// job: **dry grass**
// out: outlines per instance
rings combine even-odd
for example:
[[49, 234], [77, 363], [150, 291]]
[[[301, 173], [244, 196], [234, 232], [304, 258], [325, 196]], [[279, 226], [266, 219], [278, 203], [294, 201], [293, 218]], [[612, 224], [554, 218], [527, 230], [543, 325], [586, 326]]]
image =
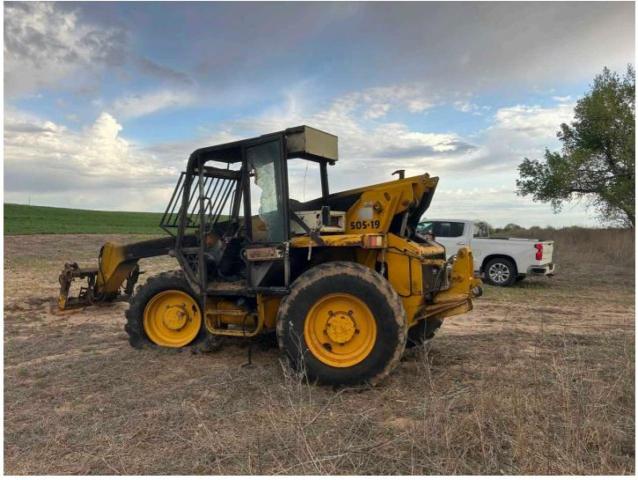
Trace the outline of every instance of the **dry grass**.
[[[56, 292], [55, 273], [69, 256], [91, 261], [104, 237], [90, 236], [5, 237], [5, 474], [79, 473], [292, 474], [567, 474], [632, 474], [635, 469], [633, 236], [620, 232], [551, 232], [557, 244], [558, 275], [552, 279], [531, 279], [509, 289], [488, 288], [472, 313], [446, 321], [428, 351], [411, 352], [387, 381], [373, 389], [334, 389], [309, 385], [281, 364], [277, 350], [253, 349], [253, 367], [242, 368], [248, 349], [238, 342], [215, 354], [195, 356], [188, 352], [132, 351], [123, 330], [123, 304], [59, 315], [50, 307]], [[145, 262], [142, 268], [150, 274], [173, 266], [170, 258]]]
[[[506, 233], [507, 235], [531, 238], [537, 238], [541, 240], [554, 240], [558, 246], [555, 260], [560, 263], [566, 264], [571, 268], [581, 263], [601, 265], [605, 263], [628, 264], [633, 270], [635, 246], [635, 230], [611, 228], [607, 229], [595, 229], [576, 227], [572, 227], [560, 229], [534, 227], [529, 229], [522, 229]], [[504, 235], [500, 233], [496, 235]]]

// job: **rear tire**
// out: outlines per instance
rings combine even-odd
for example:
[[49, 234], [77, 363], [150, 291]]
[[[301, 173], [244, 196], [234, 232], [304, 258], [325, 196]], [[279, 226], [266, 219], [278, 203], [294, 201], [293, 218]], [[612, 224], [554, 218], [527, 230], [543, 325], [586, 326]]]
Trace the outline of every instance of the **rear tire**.
[[312, 268], [304, 273], [292, 284], [290, 292], [282, 301], [277, 318], [277, 336], [279, 345], [294, 369], [303, 373], [311, 380], [333, 385], [376, 384], [385, 377], [396, 367], [405, 348], [407, 335], [406, 316], [401, 300], [387, 280], [375, 271], [354, 262], [335, 261], [322, 264]]
[[484, 267], [485, 281], [491, 285], [504, 287], [511, 286], [516, 280], [518, 274], [515, 263], [507, 258], [501, 257], [497, 257], [489, 260]]
[[[156, 276], [148, 278], [144, 285], [138, 287], [137, 291], [129, 300], [129, 308], [125, 314], [127, 321], [124, 329], [128, 335], [131, 346], [138, 349], [151, 346], [158, 346], [175, 349], [202, 343], [206, 338], [206, 331], [196, 296], [188, 284], [181, 271], [173, 272], [164, 272]], [[160, 305], [156, 302], [162, 301], [162, 296], [171, 292], [179, 300], [176, 312], [181, 318], [186, 316], [185, 320], [172, 320], [182, 321], [183, 325], [179, 328], [181, 324], [173, 325], [173, 329], [165, 329], [160, 320], [156, 325], [149, 323], [149, 312], [147, 312], [147, 306], [165, 307], [166, 302]], [[187, 305], [191, 308], [185, 311], [181, 304]], [[148, 319], [145, 325], [145, 311]], [[171, 306], [162, 311], [170, 310]], [[197, 305], [194, 309], [193, 304]]]

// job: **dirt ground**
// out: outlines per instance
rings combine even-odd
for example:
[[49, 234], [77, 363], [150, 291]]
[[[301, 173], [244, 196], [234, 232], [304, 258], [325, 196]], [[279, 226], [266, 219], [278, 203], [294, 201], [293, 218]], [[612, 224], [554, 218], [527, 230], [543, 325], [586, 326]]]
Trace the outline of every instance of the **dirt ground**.
[[[557, 248], [558, 274], [553, 279], [529, 279], [509, 289], [487, 288], [472, 313], [447, 320], [428, 350], [411, 352], [389, 378], [374, 389], [335, 389], [304, 384], [280, 364], [278, 350], [253, 348], [253, 367], [243, 367], [249, 350], [240, 343], [228, 344], [219, 353], [194, 355], [189, 351], [132, 350], [123, 331], [125, 303], [64, 313], [56, 312], [57, 275], [64, 262], [73, 259], [90, 266], [105, 239], [125, 241], [134, 237], [85, 235], [5, 236], [4, 371], [4, 466], [6, 474], [527, 474], [630, 474], [634, 472], [634, 265], [629, 263], [572, 259]], [[169, 258], [142, 262], [146, 276], [175, 266]]]

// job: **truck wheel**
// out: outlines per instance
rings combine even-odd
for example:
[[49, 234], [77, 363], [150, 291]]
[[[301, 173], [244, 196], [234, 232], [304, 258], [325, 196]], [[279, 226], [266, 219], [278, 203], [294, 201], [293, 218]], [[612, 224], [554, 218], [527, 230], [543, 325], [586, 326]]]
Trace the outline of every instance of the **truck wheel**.
[[126, 312], [126, 321], [125, 330], [129, 336], [129, 343], [135, 348], [153, 345], [169, 348], [180, 348], [204, 340], [206, 336], [206, 330], [203, 326], [199, 303], [189, 285], [181, 272], [165, 272], [156, 276], [150, 277], [129, 300], [130, 307]]
[[312, 268], [304, 273], [292, 284], [290, 292], [282, 301], [277, 318], [277, 337], [280, 348], [286, 355], [293, 368], [306, 374], [308, 379], [331, 385], [376, 384], [396, 367], [405, 348], [407, 335], [406, 316], [401, 300], [387, 280], [375, 271], [356, 263], [336, 261], [322, 264]]
[[516, 265], [509, 259], [501, 257], [497, 257], [488, 261], [484, 268], [485, 278], [486, 282], [492, 285], [504, 287], [511, 286], [516, 281], [517, 275]]
[[436, 331], [443, 324], [443, 319], [437, 318], [429, 318], [431, 319], [424, 320], [409, 328], [406, 348], [414, 348], [423, 345], [434, 337]]

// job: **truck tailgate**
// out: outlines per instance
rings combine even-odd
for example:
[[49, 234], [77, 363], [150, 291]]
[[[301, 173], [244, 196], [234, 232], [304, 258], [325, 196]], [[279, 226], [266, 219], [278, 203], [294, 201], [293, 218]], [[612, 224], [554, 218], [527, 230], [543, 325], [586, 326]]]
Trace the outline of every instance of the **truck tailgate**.
[[553, 253], [554, 241], [544, 241], [538, 243], [542, 244], [542, 259], [538, 260], [538, 264], [545, 264], [552, 263], [553, 259]]

